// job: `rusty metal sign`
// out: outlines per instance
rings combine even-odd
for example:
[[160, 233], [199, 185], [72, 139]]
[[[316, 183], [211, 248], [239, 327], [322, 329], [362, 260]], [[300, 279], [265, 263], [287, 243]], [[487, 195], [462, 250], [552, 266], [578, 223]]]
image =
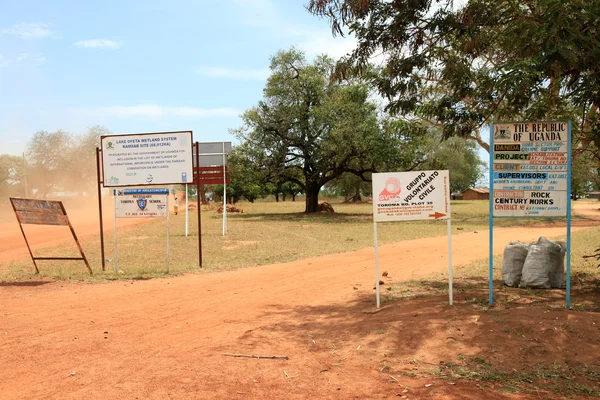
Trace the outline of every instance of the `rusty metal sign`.
[[64, 225], [68, 226], [69, 222], [61, 202], [57, 201], [30, 199], [10, 198], [18, 220], [22, 224], [55, 225]]
[[[10, 198], [11, 203], [19, 224], [22, 233], [37, 273], [40, 273], [36, 261], [39, 260], [80, 260], [84, 261], [90, 274], [93, 273], [77, 237], [68, 217], [64, 206], [61, 201], [42, 200], [34, 199]], [[82, 257], [34, 257], [26, 236], [22, 226], [24, 224], [65, 226], [69, 227], [75, 241]]]

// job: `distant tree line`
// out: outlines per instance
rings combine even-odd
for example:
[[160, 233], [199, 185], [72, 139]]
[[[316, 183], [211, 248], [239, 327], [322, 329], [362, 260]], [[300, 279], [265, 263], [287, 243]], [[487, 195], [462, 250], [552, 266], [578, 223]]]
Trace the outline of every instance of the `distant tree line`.
[[74, 135], [61, 130], [53, 132], [39, 131], [34, 135], [27, 145], [26, 152], [21, 156], [16, 156], [4, 154], [0, 154], [0, 197], [12, 196], [45, 198], [56, 192], [74, 192], [80, 194], [94, 190], [96, 186], [96, 172], [95, 149], [99, 144], [100, 136], [110, 134], [109, 130], [102, 126], [93, 126], [84, 135]]

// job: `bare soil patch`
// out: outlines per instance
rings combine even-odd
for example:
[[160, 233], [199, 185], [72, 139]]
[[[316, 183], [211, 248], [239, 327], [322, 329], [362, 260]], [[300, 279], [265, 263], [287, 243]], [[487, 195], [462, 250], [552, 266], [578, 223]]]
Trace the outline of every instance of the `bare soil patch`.
[[[564, 290], [539, 292], [495, 287], [496, 307], [487, 308], [487, 277], [465, 279], [455, 275], [455, 303], [449, 307], [442, 280], [422, 279], [446, 271], [446, 238], [440, 237], [397, 242], [380, 247], [381, 271], [388, 271], [384, 287], [405, 290], [410, 280], [423, 281], [407, 297], [385, 303], [381, 311], [374, 312], [374, 273], [372, 248], [285, 263], [217, 273], [200, 273], [161, 279], [110, 282], [97, 284], [43, 279], [21, 282], [0, 282], [0, 391], [3, 399], [115, 399], [132, 398], [157, 399], [269, 399], [366, 399], [393, 398], [426, 399], [572, 399], [599, 396], [600, 378], [600, 343], [599, 282], [574, 280], [573, 295], [574, 310], [564, 310]], [[466, 232], [453, 238], [455, 265], [463, 265], [487, 257], [487, 231]], [[562, 226], [502, 228], [495, 230], [495, 255], [511, 240], [532, 241], [543, 234], [550, 238], [565, 234]], [[289, 360], [224, 357], [225, 353], [287, 356]], [[591, 210], [587, 227], [597, 220], [597, 213]]]

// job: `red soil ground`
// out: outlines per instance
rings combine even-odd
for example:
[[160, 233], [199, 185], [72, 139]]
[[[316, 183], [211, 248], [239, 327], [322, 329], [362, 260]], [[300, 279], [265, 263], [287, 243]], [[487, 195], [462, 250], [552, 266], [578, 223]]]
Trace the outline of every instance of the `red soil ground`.
[[[600, 316], [596, 313], [571, 312], [550, 303], [516, 306], [500, 318], [472, 302], [473, 292], [456, 290], [455, 306], [448, 306], [445, 295], [386, 304], [382, 311], [373, 313], [374, 250], [364, 250], [228, 272], [193, 274], [167, 279], [97, 283], [60, 282], [47, 280], [0, 283], [0, 399], [311, 399], [424, 398], [447, 399], [560, 398], [547, 387], [538, 390], [537, 394], [510, 395], [484, 383], [466, 379], [454, 382], [420, 373], [428, 366], [436, 368], [456, 361], [459, 354], [469, 357], [479, 357], [504, 369], [517, 371], [536, 362], [564, 363], [567, 359], [598, 367]], [[446, 271], [446, 238], [428, 238], [380, 246], [380, 263], [389, 275], [385, 282], [400, 282]], [[487, 231], [455, 235], [453, 245], [455, 266], [487, 257]], [[550, 237], [564, 234], [564, 227], [538, 228], [495, 230], [495, 254], [511, 239], [530, 241], [543, 234]], [[288, 360], [226, 357], [225, 353], [289, 356]], [[593, 218], [581, 225], [598, 225], [600, 214], [591, 207], [585, 212]], [[77, 227], [79, 235], [93, 234], [94, 227], [83, 224]], [[519, 333], [508, 338], [507, 326]], [[2, 253], [13, 251], [4, 242]], [[2, 241], [11, 240], [3, 229]], [[486, 277], [482, 277], [482, 289], [487, 285]], [[485, 300], [485, 291], [475, 294]]]

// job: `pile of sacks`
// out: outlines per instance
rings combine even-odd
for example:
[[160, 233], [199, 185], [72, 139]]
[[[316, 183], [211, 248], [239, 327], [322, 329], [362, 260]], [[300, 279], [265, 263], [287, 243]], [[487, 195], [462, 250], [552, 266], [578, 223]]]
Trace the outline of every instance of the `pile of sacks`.
[[544, 237], [540, 237], [538, 241], [528, 244], [517, 241], [512, 241], [505, 248], [502, 269], [503, 280], [505, 285], [511, 287], [532, 288], [564, 288], [564, 259], [566, 251], [566, 243], [561, 241], [553, 241], [549, 240]]

